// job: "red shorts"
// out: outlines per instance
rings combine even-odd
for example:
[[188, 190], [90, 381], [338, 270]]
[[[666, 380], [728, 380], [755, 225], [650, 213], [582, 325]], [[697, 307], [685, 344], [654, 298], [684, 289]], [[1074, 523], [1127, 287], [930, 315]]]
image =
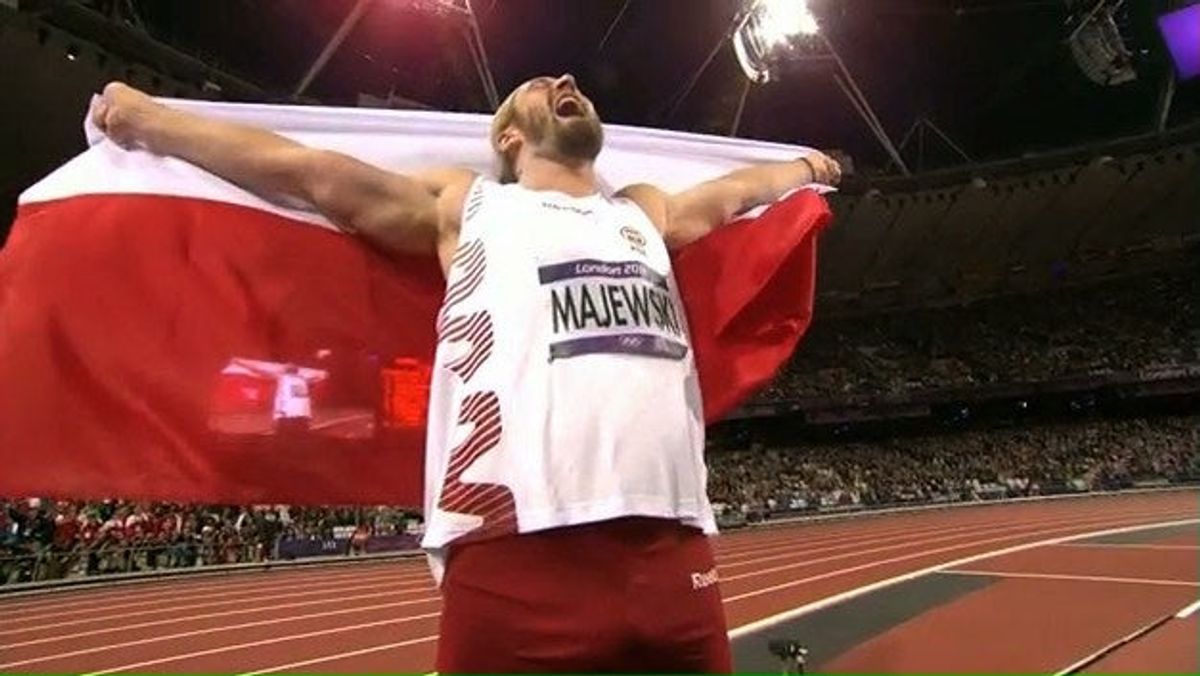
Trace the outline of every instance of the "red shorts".
[[437, 661], [438, 673], [589, 672], [695, 672], [728, 673], [733, 669], [712, 551], [707, 537], [698, 530], [665, 519], [627, 518], [452, 547], [442, 588], [444, 598]]

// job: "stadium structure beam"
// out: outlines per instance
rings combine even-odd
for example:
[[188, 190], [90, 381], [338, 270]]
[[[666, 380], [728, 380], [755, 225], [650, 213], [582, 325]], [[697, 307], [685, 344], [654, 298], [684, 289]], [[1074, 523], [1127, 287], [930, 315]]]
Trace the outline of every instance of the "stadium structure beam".
[[1157, 107], [1156, 122], [1155, 130], [1160, 133], [1166, 130], [1172, 107], [1176, 88], [1176, 76], [1174, 70], [1168, 67], [1167, 75], [1162, 90]]
[[839, 73], [834, 73], [834, 79], [855, 108], [860, 117], [872, 132], [876, 139], [904, 176], [910, 176], [911, 172], [876, 115], [867, 98], [857, 84], [848, 68], [826, 35], [822, 32], [818, 35], [828, 54], [833, 60]]
[[468, 44], [486, 97], [493, 113], [499, 105], [498, 92], [482, 38], [476, 14], [473, 9], [470, 0], [463, 0], [468, 28]]
[[368, 7], [372, 0], [357, 0], [337, 30], [323, 48], [292, 93], [292, 98], [299, 98], [308, 88], [346, 38], [357, 24]]
[[712, 48], [702, 63], [694, 70], [685, 83], [672, 98], [663, 117], [664, 122], [669, 121], [723, 47], [732, 40], [735, 33], [744, 25], [751, 15], [755, 4], [751, 2], [745, 5], [732, 20], [727, 30]]
[[632, 0], [625, 0], [618, 13], [610, 23], [605, 33], [596, 50], [597, 55], [603, 50], [618, 24], [624, 16], [630, 5]]

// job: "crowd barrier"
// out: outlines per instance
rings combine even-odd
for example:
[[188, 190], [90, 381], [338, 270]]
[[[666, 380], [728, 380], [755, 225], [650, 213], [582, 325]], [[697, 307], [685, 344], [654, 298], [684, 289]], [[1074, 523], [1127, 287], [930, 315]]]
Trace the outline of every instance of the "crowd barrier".
[[356, 548], [352, 537], [316, 539], [303, 539], [281, 540], [276, 547], [276, 558], [283, 560], [291, 560], [322, 556], [349, 556], [357, 554], [373, 554], [395, 552], [411, 552], [419, 549], [420, 536], [413, 534], [398, 534], [394, 535], [372, 536], [365, 541], [360, 549]]

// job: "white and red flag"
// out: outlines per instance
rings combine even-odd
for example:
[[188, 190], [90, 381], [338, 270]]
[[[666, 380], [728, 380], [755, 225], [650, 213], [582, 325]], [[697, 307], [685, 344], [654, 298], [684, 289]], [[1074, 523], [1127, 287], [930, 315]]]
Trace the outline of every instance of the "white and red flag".
[[[91, 147], [23, 193], [8, 244], [0, 251], [0, 483], [0, 494], [74, 498], [120, 497], [178, 501], [316, 504], [421, 504], [425, 404], [435, 342], [435, 316], [445, 287], [435, 259], [390, 259], [296, 206], [265, 201], [183, 161], [120, 148], [91, 132]], [[753, 216], [738, 220], [677, 253], [674, 265], [687, 310], [708, 420], [717, 419], [769, 380], [794, 349], [812, 317], [818, 233], [829, 219], [828, 206], [816, 190], [801, 190]], [[172, 101], [171, 105], [271, 129], [314, 146], [335, 149], [397, 172], [451, 164], [489, 171], [488, 118], [476, 115], [224, 104]], [[673, 191], [755, 161], [796, 157], [799, 147], [608, 125], [598, 169], [608, 187], [647, 181]]]

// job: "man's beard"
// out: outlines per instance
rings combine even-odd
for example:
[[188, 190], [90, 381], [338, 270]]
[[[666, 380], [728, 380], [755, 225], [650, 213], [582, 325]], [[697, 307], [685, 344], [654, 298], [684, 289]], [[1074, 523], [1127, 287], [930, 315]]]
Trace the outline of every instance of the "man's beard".
[[601, 150], [603, 141], [603, 131], [598, 119], [591, 116], [583, 116], [561, 119], [556, 117], [552, 119], [550, 140], [552, 148], [565, 160], [586, 161], [590, 162], [595, 160]]
[[599, 119], [594, 115], [563, 117], [552, 116], [543, 120], [532, 130], [530, 136], [538, 153], [553, 160], [566, 163], [590, 162], [595, 160], [601, 150], [603, 142], [603, 130]]

